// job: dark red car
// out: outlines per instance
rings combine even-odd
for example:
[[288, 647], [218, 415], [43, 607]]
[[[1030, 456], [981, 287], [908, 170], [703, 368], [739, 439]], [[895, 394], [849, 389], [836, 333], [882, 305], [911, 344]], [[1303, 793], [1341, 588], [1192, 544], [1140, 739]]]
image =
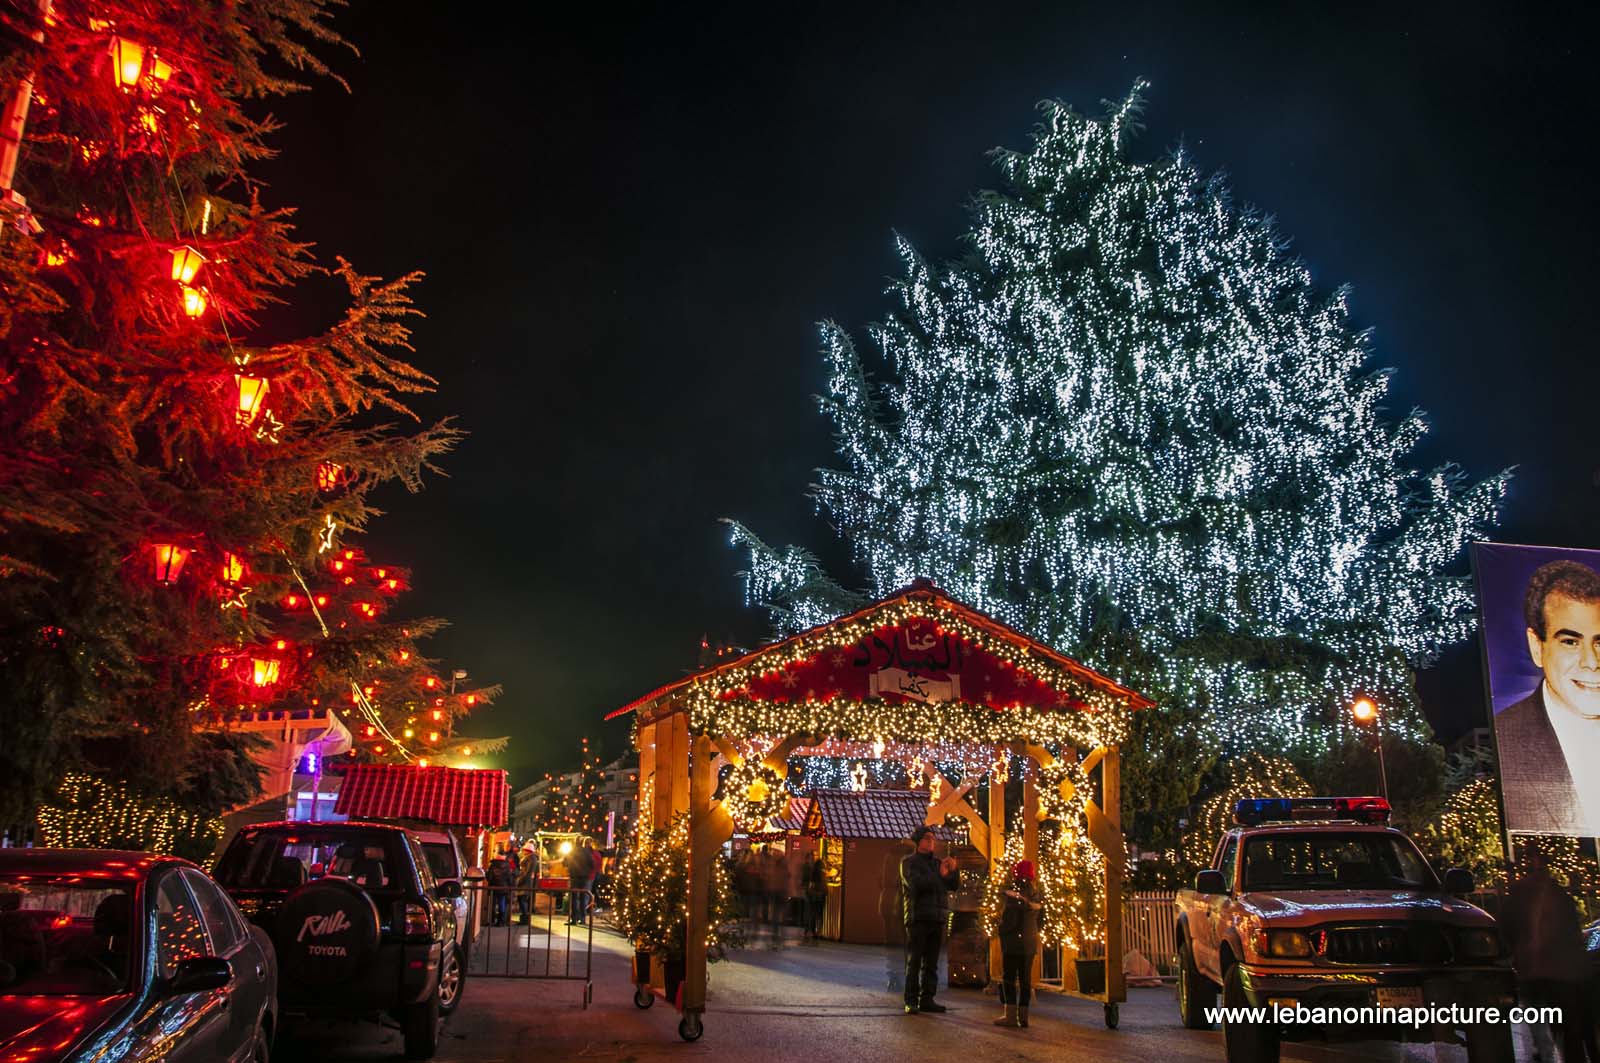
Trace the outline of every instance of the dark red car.
[[95, 850], [0, 849], [0, 1059], [31, 1061], [223, 1061], [267, 1063], [275, 1027], [277, 967], [269, 940], [244, 919], [230, 898], [198, 868], [184, 860], [141, 852]]

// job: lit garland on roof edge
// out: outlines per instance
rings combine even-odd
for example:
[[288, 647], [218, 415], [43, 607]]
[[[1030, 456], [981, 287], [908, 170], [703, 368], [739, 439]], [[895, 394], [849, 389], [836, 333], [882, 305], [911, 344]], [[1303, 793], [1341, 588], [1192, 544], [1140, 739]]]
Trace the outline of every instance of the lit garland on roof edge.
[[[1426, 426], [1419, 413], [1386, 421], [1387, 375], [1368, 369], [1369, 340], [1351, 321], [1344, 290], [1321, 291], [1265, 215], [1233, 205], [1221, 180], [1203, 176], [1183, 150], [1147, 163], [1127, 157], [1141, 104], [1142, 83], [1097, 121], [1050, 102], [1030, 149], [996, 153], [1005, 186], [976, 200], [968, 258], [941, 267], [900, 243], [905, 272], [892, 288], [897, 304], [872, 334], [886, 363], [874, 376], [843, 328], [825, 325], [822, 344], [832, 380], [821, 406], [835, 427], [841, 466], [822, 472], [816, 496], [881, 597], [922, 575], [986, 613], [1182, 711], [1206, 711], [1208, 739], [1228, 753], [1257, 748], [1318, 758], [1349, 721], [1338, 710], [1359, 692], [1385, 698], [1387, 730], [1421, 738], [1427, 727], [1414, 707], [1410, 669], [1474, 630], [1471, 586], [1449, 568], [1493, 522], [1506, 477], [1470, 484], [1452, 466], [1419, 473], [1408, 462]], [[785, 633], [822, 623], [860, 604], [803, 549], [772, 549], [737, 524], [732, 539], [749, 550], [747, 591]]]

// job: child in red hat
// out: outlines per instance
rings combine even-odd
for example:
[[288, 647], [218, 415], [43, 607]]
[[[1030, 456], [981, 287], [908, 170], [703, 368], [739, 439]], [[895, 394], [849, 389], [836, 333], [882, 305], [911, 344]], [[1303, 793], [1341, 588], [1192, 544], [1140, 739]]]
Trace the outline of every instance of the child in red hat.
[[1034, 864], [1028, 860], [1020, 860], [1012, 865], [1009, 887], [1002, 893], [1002, 905], [997, 933], [1001, 946], [1002, 964], [1001, 999], [1006, 1012], [993, 1023], [998, 1026], [1027, 1027], [1031, 992], [1031, 974], [1034, 957], [1038, 950], [1038, 912], [1042, 906], [1038, 899], [1035, 883], [1036, 875]]

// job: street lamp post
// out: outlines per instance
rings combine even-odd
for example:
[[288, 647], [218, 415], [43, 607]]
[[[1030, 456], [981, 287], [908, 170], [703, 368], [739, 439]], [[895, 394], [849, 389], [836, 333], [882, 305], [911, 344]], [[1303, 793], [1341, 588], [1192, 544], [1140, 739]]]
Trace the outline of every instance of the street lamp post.
[[468, 677], [468, 671], [458, 668], [453, 671], [450, 684], [450, 693], [452, 700], [451, 712], [449, 714], [447, 728], [447, 737], [453, 737], [453, 725], [455, 714], [454, 698], [457, 681], [465, 681]]
[[1352, 715], [1359, 724], [1373, 723], [1379, 761], [1381, 796], [1387, 801], [1388, 797], [1386, 773], [1382, 743], [1381, 724], [1381, 716], [1378, 706], [1371, 698], [1361, 697], [1356, 700], [1352, 706]]

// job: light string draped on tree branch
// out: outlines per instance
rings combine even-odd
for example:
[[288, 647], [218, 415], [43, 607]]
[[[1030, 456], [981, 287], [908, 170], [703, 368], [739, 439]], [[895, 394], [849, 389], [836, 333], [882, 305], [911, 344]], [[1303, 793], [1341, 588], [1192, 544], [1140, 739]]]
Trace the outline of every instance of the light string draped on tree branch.
[[[376, 728], [408, 762], [416, 758], [388, 728], [356, 678], [352, 675], [349, 680], [351, 686], [352, 700], [358, 707], [370, 725]], [[281, 555], [307, 597], [310, 610], [320, 629], [324, 639], [331, 638], [331, 633], [317, 603], [316, 598], [300, 570], [285, 550]]]

